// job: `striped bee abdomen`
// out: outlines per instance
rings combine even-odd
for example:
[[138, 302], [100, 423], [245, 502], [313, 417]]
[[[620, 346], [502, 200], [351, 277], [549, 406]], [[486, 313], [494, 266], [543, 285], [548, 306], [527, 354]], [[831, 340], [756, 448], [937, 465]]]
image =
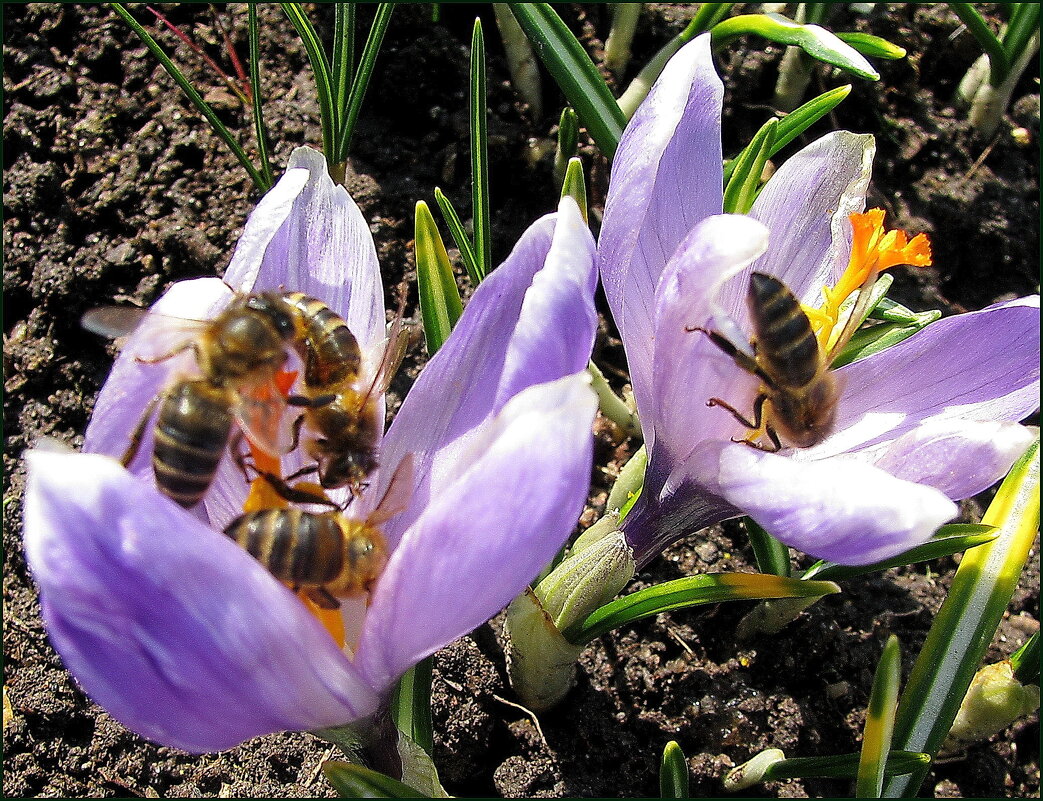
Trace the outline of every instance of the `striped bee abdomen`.
[[801, 308], [799, 300], [786, 286], [776, 279], [765, 274], [754, 272], [750, 278], [748, 301], [755, 336], [758, 362], [777, 385], [798, 388], [810, 383], [820, 374], [822, 362], [819, 346], [807, 316]]

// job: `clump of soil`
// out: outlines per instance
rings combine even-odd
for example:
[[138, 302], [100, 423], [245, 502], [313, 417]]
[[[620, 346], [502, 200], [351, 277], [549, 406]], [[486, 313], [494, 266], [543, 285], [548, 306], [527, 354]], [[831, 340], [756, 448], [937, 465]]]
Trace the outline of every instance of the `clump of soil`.
[[[111, 302], [147, 305], [173, 280], [222, 272], [257, 194], [246, 175], [126, 27], [101, 5], [4, 5], [4, 54], [4, 690], [14, 715], [4, 721], [5, 796], [333, 796], [318, 768], [335, 751], [309, 734], [275, 734], [215, 755], [194, 756], [141, 741], [83, 695], [49, 644], [21, 547], [22, 451], [44, 435], [77, 447], [113, 355], [107, 345], [82, 334], [78, 320], [84, 310]], [[435, 758], [447, 789], [455, 795], [552, 796], [657, 796], [658, 761], [667, 740], [677, 740], [689, 759], [693, 795], [720, 795], [722, 773], [766, 747], [802, 756], [856, 751], [873, 670], [887, 635], [900, 636], [908, 669], [949, 586], [957, 561], [945, 559], [845, 583], [843, 594], [822, 600], [779, 636], [739, 645], [731, 635], [745, 607], [661, 615], [603, 637], [582, 655], [577, 686], [560, 707], [536, 719], [517, 707], [506, 683], [498, 620], [441, 651], [434, 661]], [[881, 63], [879, 83], [856, 82], [852, 96], [791, 150], [833, 127], [873, 133], [879, 142], [871, 203], [887, 208], [892, 225], [932, 235], [935, 267], [898, 273], [892, 296], [909, 306], [955, 312], [1038, 291], [1038, 74], [1025, 76], [1015, 93], [1015, 123], [1029, 131], [1028, 146], [1012, 137], [1010, 123], [988, 142], [975, 136], [952, 105], [956, 81], [977, 55], [973, 41], [943, 4], [879, 4], [868, 17], [838, 8], [834, 29], [870, 31], [908, 48], [907, 60]], [[482, 15], [487, 33], [494, 258], [503, 258], [526, 225], [555, 206], [548, 144], [563, 98], [548, 80], [545, 117], [534, 121], [511, 87], [488, 7], [441, 5], [442, 21], [432, 24], [428, 5], [396, 8], [354, 139], [349, 187], [371, 225], [389, 288], [411, 278], [412, 205], [441, 186], [466, 216], [470, 192], [467, 147], [467, 56], [473, 15]], [[319, 143], [318, 114], [308, 60], [290, 25], [275, 6], [261, 6], [265, 109], [279, 166], [295, 145]], [[1033, 796], [1039, 793], [1039, 727], [1032, 719], [933, 768], [922, 791], [942, 796]], [[726, 84], [725, 150], [733, 154], [766, 121], [781, 49], [751, 41], [722, 51], [718, 63]], [[634, 589], [695, 572], [756, 569], [738, 526], [727, 525], [691, 534], [638, 576]], [[1039, 627], [1039, 567], [1037, 546], [988, 655], [991, 661], [1008, 655]], [[244, 142], [251, 142], [249, 114], [187, 49], [165, 34], [160, 37]], [[631, 74], [688, 21], [692, 6], [650, 3], [637, 28]], [[220, 29], [206, 6], [176, 5], [163, 12], [224, 64]], [[610, 21], [603, 8], [572, 5], [560, 11], [593, 54], [600, 54]], [[789, 796], [848, 794], [846, 782], [794, 781], [766, 785], [759, 793]], [[597, 463], [614, 470], [638, 445], [599, 425]], [[618, 386], [626, 369], [617, 337], [606, 322], [597, 353]], [[583, 148], [595, 202], [604, 198], [608, 168], [589, 144]], [[235, 7], [220, 12], [240, 53], [246, 53], [245, 12]], [[393, 390], [401, 397], [425, 358], [418, 343]], [[609, 481], [598, 469], [587, 520], [603, 509]], [[322, 33], [332, 29], [331, 7], [310, 8]], [[845, 80], [819, 68], [813, 91]], [[964, 504], [969, 520], [980, 514], [981, 499]]]

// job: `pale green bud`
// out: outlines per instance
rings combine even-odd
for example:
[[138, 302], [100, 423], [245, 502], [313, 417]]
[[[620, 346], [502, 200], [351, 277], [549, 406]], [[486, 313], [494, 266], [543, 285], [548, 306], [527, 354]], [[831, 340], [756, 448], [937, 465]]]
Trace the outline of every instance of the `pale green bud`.
[[768, 749], [761, 752], [748, 761], [732, 769], [725, 777], [723, 782], [726, 792], [735, 792], [746, 789], [762, 781], [769, 768], [786, 758], [784, 752], [779, 749]]
[[965, 744], [983, 740], [1008, 727], [1020, 718], [1029, 715], [1038, 709], [1040, 700], [1040, 687], [1034, 684], [1023, 685], [1014, 677], [1013, 668], [1008, 660], [981, 668], [975, 675], [950, 730], [945, 750], [955, 750]]

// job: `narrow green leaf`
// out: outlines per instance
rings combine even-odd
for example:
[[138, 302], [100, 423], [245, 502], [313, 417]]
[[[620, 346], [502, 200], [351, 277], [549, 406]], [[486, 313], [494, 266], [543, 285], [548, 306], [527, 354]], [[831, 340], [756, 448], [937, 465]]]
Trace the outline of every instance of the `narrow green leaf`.
[[210, 106], [203, 99], [181, 71], [166, 54], [144, 27], [140, 25], [121, 3], [109, 3], [109, 7], [130, 26], [207, 121], [215, 132], [226, 144], [246, 171], [257, 188], [263, 192], [269, 188], [271, 182], [266, 182], [263, 176], [254, 166], [245, 152], [228, 129], [220, 120]]
[[[934, 755], [944, 741], [969, 686], [1009, 602], [1038, 530], [1040, 505], [1040, 475], [1039, 442], [1038, 438], [1007, 476], [985, 514], [981, 523], [996, 526], [1001, 530], [996, 540], [966, 552], [954, 576], [948, 596], [938, 612], [915, 663], [900, 701], [893, 741], [898, 748], [919, 750]], [[915, 796], [927, 770], [921, 769], [907, 777], [889, 780], [883, 791], [884, 797]]]
[[578, 41], [550, 5], [545, 3], [511, 3], [511, 10], [531, 41], [538, 55], [554, 78], [603, 154], [610, 160], [613, 156], [626, 123], [626, 119], [597, 69]]
[[917, 333], [929, 324], [941, 318], [941, 311], [928, 311], [921, 314], [916, 322], [908, 323], [883, 323], [859, 329], [835, 358], [831, 366], [835, 368], [860, 360], [889, 348]]
[[770, 535], [751, 518], [747, 517], [742, 520], [749, 537], [758, 568], [762, 573], [786, 577], [791, 576], [791, 568], [789, 548]]
[[355, 4], [348, 2], [337, 2], [335, 6], [335, 18], [332, 48], [331, 81], [333, 92], [333, 105], [337, 118], [337, 130], [340, 131], [342, 120], [341, 116], [347, 105], [354, 68], [354, 40], [356, 19]]
[[990, 64], [990, 83], [994, 86], [999, 85], [1010, 71], [1010, 61], [1003, 45], [976, 10], [971, 3], [963, 3], [949, 2], [948, 6], [964, 24], [983, 50], [988, 56]]
[[849, 32], [836, 34], [837, 38], [849, 45], [865, 56], [889, 60], [895, 60], [903, 58], [907, 55], [907, 50], [884, 39], [867, 33]]
[[1040, 665], [1040, 635], [1038, 629], [1010, 658], [1015, 678], [1023, 684], [1035, 683], [1039, 685]]
[[394, 3], [380, 3], [377, 8], [351, 87], [338, 136], [336, 150], [338, 163], [346, 162], [354, 130], [374, 69], [375, 65], [394, 7]]
[[316, 93], [319, 105], [322, 136], [322, 148], [328, 163], [332, 165], [337, 163], [335, 150], [340, 111], [335, 107], [330, 72], [330, 64], [314, 27], [305, 14], [299, 3], [284, 2], [279, 4], [301, 38], [314, 73], [316, 84]]
[[[773, 144], [768, 153], [769, 158], [775, 155], [784, 147], [839, 105], [851, 92], [851, 85], [845, 85], [826, 92], [802, 105], [779, 120]], [[724, 185], [728, 186], [737, 164], [737, 159], [730, 159], [725, 163]]]
[[[915, 312], [889, 298], [883, 297], [870, 312], [868, 317], [883, 321], [901, 323], [913, 323], [920, 319], [921, 313]], [[880, 279], [892, 276], [885, 273]], [[926, 312], [933, 314], [934, 312]]]
[[248, 14], [249, 44], [249, 70], [252, 100], [252, 110], [259, 157], [261, 175], [266, 185], [265, 190], [274, 183], [274, 177], [270, 161], [267, 132], [263, 119], [262, 98], [259, 70], [259, 28], [256, 4], [247, 4]]
[[752, 206], [760, 186], [764, 167], [775, 138], [779, 122], [777, 118], [772, 118], [762, 126], [748, 146], [738, 155], [734, 169], [724, 191], [724, 209], [726, 213], [744, 214], [748, 212]]
[[1039, 29], [1040, 7], [1038, 3], [1025, 2], [1010, 4], [1012, 10], [1009, 23], [1001, 38], [1003, 48], [1011, 64], [1015, 64], [1022, 55], [1034, 35]]
[[813, 597], [839, 592], [840, 588], [832, 582], [812, 582], [764, 574], [726, 573], [722, 574], [706, 574], [669, 581], [625, 596], [601, 607], [581, 622], [564, 630], [562, 636], [575, 645], [584, 644], [617, 627], [663, 612], [732, 600], [756, 600], [772, 598]]
[[999, 531], [994, 526], [979, 524], [949, 524], [940, 528], [932, 539], [890, 559], [864, 566], [847, 566], [823, 560], [816, 563], [803, 574], [802, 578], [821, 580], [841, 581], [894, 567], [908, 565], [952, 555], [983, 544], [991, 542], [999, 536]]
[[476, 18], [473, 30], [470, 63], [470, 134], [472, 183], [473, 242], [478, 279], [482, 279], [492, 270], [490, 192], [488, 170], [488, 145], [485, 54], [484, 41], [480, 19]]
[[556, 185], [560, 187], [564, 180], [566, 170], [570, 159], [576, 155], [578, 147], [578, 137], [579, 131], [577, 115], [571, 107], [567, 106], [563, 109], [560, 119], [553, 171]]
[[425, 336], [429, 355], [434, 355], [445, 341], [462, 313], [462, 303], [447, 252], [431, 212], [424, 201], [418, 201], [415, 210], [415, 255], [420, 306]]
[[452, 204], [437, 186], [434, 191], [435, 197], [455, 244], [459, 251], [466, 270], [473, 286], [477, 286], [480, 280], [476, 258], [471, 242], [467, 235], [459, 216]]
[[576, 201], [584, 221], [588, 222], [588, 207], [584, 172], [581, 159], [575, 157], [569, 160], [563, 182], [560, 197], [570, 196]]
[[732, 17], [716, 25], [711, 32], [714, 46], [720, 46], [737, 37], [750, 34], [758, 35], [776, 43], [801, 47], [809, 56], [847, 71], [867, 80], [879, 80], [879, 75], [872, 66], [858, 51], [818, 25], [802, 25], [777, 14], [752, 14]]
[[413, 788], [378, 772], [362, 766], [345, 762], [329, 760], [323, 763], [322, 770], [327, 779], [341, 798], [421, 798], [427, 797]]
[[[784, 759], [770, 766], [765, 772], [762, 781], [768, 781], [795, 778], [814, 778], [853, 779], [857, 776], [860, 754], [845, 754], [833, 756]], [[908, 774], [930, 764], [931, 760], [929, 755], [921, 752], [899, 751], [890, 751], [884, 770], [885, 776], [894, 776]]]
[[662, 798], [684, 799], [689, 798], [689, 768], [684, 754], [677, 741], [669, 741], [664, 749], [660, 770], [660, 789]]
[[682, 33], [685, 43], [700, 34], [710, 30], [729, 14], [735, 3], [702, 3], [691, 21]]
[[393, 691], [390, 705], [392, 718], [398, 730], [407, 736], [418, 745], [430, 756], [433, 752], [433, 728], [431, 710], [431, 692], [433, 661], [431, 657], [427, 657], [412, 667], [400, 678]]
[[898, 638], [893, 634], [887, 640], [875, 673], [866, 718], [856, 784], [855, 798], [879, 798], [885, 777], [885, 768], [890, 748], [900, 683], [901, 651]]

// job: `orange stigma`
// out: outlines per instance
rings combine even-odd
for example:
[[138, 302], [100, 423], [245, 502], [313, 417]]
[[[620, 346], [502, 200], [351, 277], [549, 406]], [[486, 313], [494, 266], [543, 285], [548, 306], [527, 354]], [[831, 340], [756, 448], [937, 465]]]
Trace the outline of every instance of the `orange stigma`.
[[841, 307], [845, 300], [862, 287], [869, 288], [881, 271], [897, 265], [928, 266], [932, 263], [930, 243], [925, 233], [919, 233], [910, 240], [903, 230], [885, 231], [883, 226], [885, 214], [883, 209], [875, 208], [862, 213], [850, 214], [853, 233], [851, 251], [848, 267], [834, 287], [823, 287], [824, 302], [819, 309], [810, 310], [809, 316], [821, 346], [825, 349], [839, 321]]

